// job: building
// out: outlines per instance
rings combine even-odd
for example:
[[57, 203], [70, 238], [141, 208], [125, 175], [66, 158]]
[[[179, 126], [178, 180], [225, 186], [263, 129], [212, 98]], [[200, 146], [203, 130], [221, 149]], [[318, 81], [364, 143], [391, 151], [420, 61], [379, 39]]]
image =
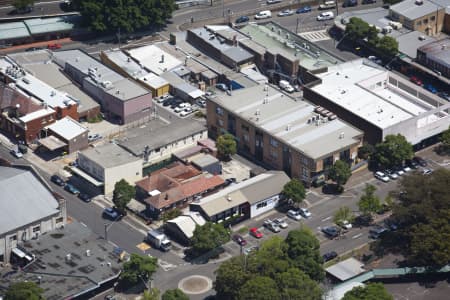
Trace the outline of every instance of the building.
[[417, 62], [442, 75], [450, 79], [450, 38], [446, 38], [441, 40], [432, 42], [417, 49]]
[[358, 147], [362, 144], [363, 133], [359, 130], [336, 118], [333, 113], [319, 114], [314, 106], [304, 101], [294, 99], [282, 92], [267, 85], [262, 85], [235, 91], [231, 95], [223, 94], [208, 98], [207, 107], [207, 122], [209, 136], [214, 138], [227, 132], [235, 136], [239, 153], [271, 169], [282, 170], [290, 176], [302, 180], [305, 184], [309, 184], [319, 176], [338, 159], [343, 160], [351, 164], [355, 162]]
[[151, 92], [129, 79], [122, 76], [80, 50], [69, 50], [54, 52], [54, 61], [64, 69], [65, 73], [82, 86], [83, 90], [101, 104], [103, 110], [108, 117], [121, 124], [129, 123], [149, 116], [149, 113], [152, 106], [151, 96]]
[[304, 98], [311, 101], [327, 110], [331, 111], [341, 118], [364, 132], [365, 140], [372, 144], [380, 143], [388, 134], [402, 134], [410, 143], [419, 147], [434, 141], [435, 136], [447, 129], [450, 124], [450, 117], [447, 112], [450, 107], [450, 103], [404, 78], [386, 70], [371, 62], [362, 59], [358, 59], [329, 68], [328, 72], [316, 74], [317, 78], [315, 82], [304, 87]]
[[5, 265], [9, 264], [11, 260], [16, 262], [21, 265], [27, 264], [33, 260], [32, 256], [23, 254], [25, 253], [16, 247], [21, 243], [33, 239], [62, 227], [66, 224], [66, 211], [65, 200], [55, 194], [44, 180], [32, 167], [21, 168], [5, 167], [0, 167], [0, 188], [1, 192], [0, 211], [0, 264]]
[[448, 7], [448, 1], [413, 0], [405, 0], [389, 7], [389, 18], [394, 21], [399, 22], [408, 29], [419, 31], [431, 36], [437, 35], [442, 31], [446, 12], [446, 8], [444, 4], [446, 1]]
[[133, 156], [119, 146], [113, 143], [109, 143], [104, 145], [89, 149], [82, 152], [79, 152], [77, 158], [78, 168], [73, 167], [72, 170], [87, 181], [98, 187], [103, 186], [103, 193], [106, 195], [111, 195], [114, 190], [115, 183], [122, 179], [126, 180], [129, 184], [134, 185], [134, 183], [142, 178], [142, 160]]
[[127, 51], [130, 57], [135, 60], [138, 64], [142, 66], [149, 71], [157, 75], [160, 75], [177, 67], [181, 65], [182, 61], [179, 60], [175, 57], [155, 45], [150, 45], [132, 49]]
[[185, 245], [189, 245], [190, 241], [193, 236], [194, 231], [197, 226], [203, 226], [206, 222], [204, 218], [197, 212], [188, 212], [190, 213], [184, 214], [166, 222], [165, 226], [165, 230], [172, 238]]
[[341, 282], [345, 281], [367, 271], [364, 268], [364, 263], [352, 257], [351, 257], [343, 261], [337, 263], [325, 269], [327, 274], [331, 275], [334, 278]]
[[[67, 153], [73, 153], [80, 150], [84, 149], [88, 147], [88, 129], [81, 125], [77, 122], [69, 117], [66, 117], [44, 128], [45, 132], [46, 130], [47, 137], [39, 140], [39, 144], [45, 147], [51, 151], [58, 149], [61, 149]], [[56, 145], [59, 148], [55, 148]], [[50, 135], [52, 138], [49, 139]]]
[[153, 172], [140, 181], [136, 182], [137, 198], [146, 203], [149, 213], [155, 218], [157, 218], [166, 211], [176, 207], [181, 208], [185, 207], [194, 200], [206, 194], [209, 194], [223, 185], [225, 181], [219, 176], [204, 173], [191, 166], [177, 162], [169, 166]]
[[271, 171], [256, 176], [245, 181], [231, 185], [218, 192], [203, 198], [198, 201], [191, 203], [190, 208], [191, 211], [199, 212], [206, 220], [219, 223], [229, 220], [235, 220], [236, 222], [255, 217], [264, 213], [274, 208], [278, 205], [283, 187], [290, 179], [284, 172], [276, 171]]

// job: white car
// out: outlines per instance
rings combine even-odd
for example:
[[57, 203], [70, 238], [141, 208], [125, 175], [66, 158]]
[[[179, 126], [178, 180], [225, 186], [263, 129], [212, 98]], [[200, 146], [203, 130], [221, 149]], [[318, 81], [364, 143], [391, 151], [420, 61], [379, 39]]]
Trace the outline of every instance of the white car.
[[404, 166], [403, 169], [404, 172], [409, 172], [413, 170], [409, 167], [408, 166]]
[[161, 96], [157, 99], [157, 103], [161, 103], [168, 99], [170, 96], [169, 94], [165, 94]]
[[340, 225], [343, 228], [348, 230], [352, 228], [352, 224], [346, 220], [345, 220], [341, 222]]
[[389, 182], [389, 177], [387, 175], [380, 171], [378, 171], [374, 174], [375, 178], [376, 178], [384, 182]]
[[311, 213], [308, 209], [304, 208], [300, 208], [300, 210], [299, 210], [303, 217], [307, 218], [311, 217], [312, 214]]
[[277, 225], [281, 228], [284, 229], [288, 227], [288, 223], [284, 220], [280, 218], [276, 218], [278, 219], [274, 219], [273, 222], [273, 223]]
[[274, 4], [282, 2], [282, 0], [267, 0], [266, 3], [269, 4]]
[[334, 19], [334, 13], [330, 11], [326, 12], [323, 12], [318, 15], [316, 19], [318, 20], [316, 21], [321, 21], [330, 20]]
[[278, 15], [279, 17], [290, 16], [294, 14], [295, 12], [295, 11], [290, 9], [286, 9], [284, 10], [279, 12]]
[[257, 13], [254, 18], [258, 20], [261, 19], [271, 18], [272, 14], [271, 16], [271, 11], [262, 11], [258, 13]]
[[397, 173], [391, 170], [386, 170], [384, 173], [391, 179], [395, 180], [399, 178], [397, 177], [399, 177]]
[[174, 108], [174, 112], [178, 113], [182, 112], [185, 108], [183, 107], [178, 106]]
[[184, 102], [178, 105], [180, 106], [177, 107], [184, 108], [191, 107], [191, 104], [186, 102]]
[[297, 221], [301, 220], [302, 218], [302, 217], [298, 211], [293, 210], [289, 210], [287, 213], [287, 216]]
[[192, 113], [193, 112], [192, 108], [188, 107], [190, 108], [185, 108], [182, 112], [181, 110], [180, 116], [183, 117], [188, 115]]
[[18, 158], [22, 158], [23, 156], [23, 154], [19, 151], [15, 150], [11, 150], [11, 154], [15, 157]]

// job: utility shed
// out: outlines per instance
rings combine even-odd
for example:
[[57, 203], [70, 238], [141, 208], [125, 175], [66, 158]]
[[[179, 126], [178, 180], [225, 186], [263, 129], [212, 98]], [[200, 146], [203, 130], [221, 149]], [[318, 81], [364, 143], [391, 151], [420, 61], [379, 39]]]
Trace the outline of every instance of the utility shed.
[[326, 272], [333, 277], [341, 281], [345, 281], [358, 275], [366, 271], [364, 268], [364, 264], [358, 260], [354, 258], [349, 258], [330, 267], [326, 268]]

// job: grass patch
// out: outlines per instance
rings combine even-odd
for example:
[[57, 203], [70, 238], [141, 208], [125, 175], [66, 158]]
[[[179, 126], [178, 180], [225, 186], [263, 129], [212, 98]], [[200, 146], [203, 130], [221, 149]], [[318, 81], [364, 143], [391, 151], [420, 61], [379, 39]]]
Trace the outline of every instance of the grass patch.
[[201, 111], [196, 111], [198, 112], [195, 112], [194, 116], [197, 118], [206, 118], [206, 114]]
[[249, 230], [248, 227], [244, 226], [243, 227], [238, 230], [238, 231], [240, 234], [244, 234]]
[[101, 114], [99, 114], [96, 116], [91, 118], [87, 118], [87, 122], [90, 123], [98, 123], [102, 121], [103, 119]]

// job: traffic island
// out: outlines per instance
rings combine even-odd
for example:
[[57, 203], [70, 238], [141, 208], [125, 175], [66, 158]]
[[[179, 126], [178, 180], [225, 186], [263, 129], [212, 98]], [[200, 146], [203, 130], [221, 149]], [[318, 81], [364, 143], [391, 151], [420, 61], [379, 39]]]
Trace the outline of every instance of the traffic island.
[[212, 289], [212, 280], [209, 278], [204, 276], [196, 275], [192, 275], [181, 280], [178, 285], [178, 288], [187, 294], [202, 294], [207, 292]]

